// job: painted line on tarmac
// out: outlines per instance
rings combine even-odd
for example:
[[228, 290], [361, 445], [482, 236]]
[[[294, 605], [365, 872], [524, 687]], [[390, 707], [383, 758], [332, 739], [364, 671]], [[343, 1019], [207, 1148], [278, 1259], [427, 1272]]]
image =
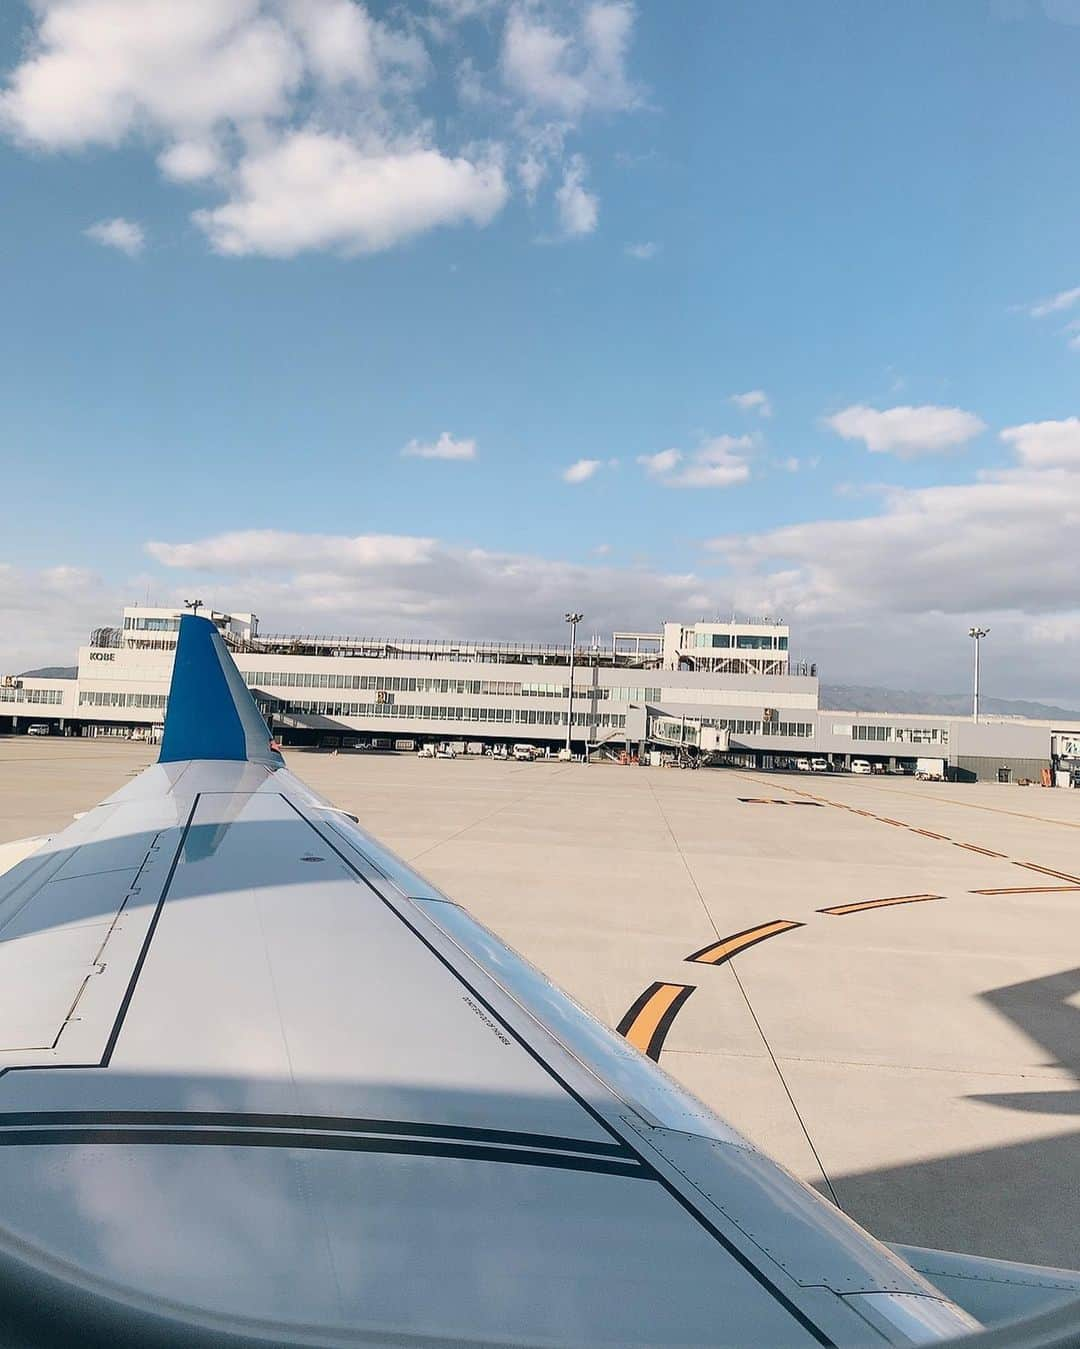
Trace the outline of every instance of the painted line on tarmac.
[[823, 808], [826, 803], [822, 801], [812, 800], [791, 800], [780, 798], [737, 798], [738, 803], [754, 804], [794, 805], [808, 807]]
[[843, 916], [864, 911], [886, 907], [941, 899], [945, 896], [934, 894], [919, 894], [884, 898], [826, 907], [815, 911], [819, 913], [834, 916]]
[[688, 963], [701, 963], [713, 965], [722, 964], [736, 954], [772, 937], [805, 925], [794, 920], [776, 919], [731, 935], [709, 945], [685, 958]]
[[967, 893], [983, 895], [1041, 894], [1046, 893], [1076, 892], [1080, 891], [1080, 884], [1075, 885], [1045, 886], [1021, 887], [993, 888], [971, 890]]
[[679, 1011], [696, 987], [656, 981], [641, 994], [628, 1010], [616, 1028], [617, 1032], [654, 1061], [658, 1061], [666, 1037]]
[[[1066, 881], [1080, 885], [1080, 877], [1034, 863], [1015, 860], [1006, 855], [981, 846], [950, 839], [946, 836], [917, 827], [909, 823], [882, 816], [868, 810], [856, 808], [844, 803], [835, 801], [795, 787], [788, 788], [802, 796], [811, 798], [816, 802], [829, 805], [894, 826], [904, 828], [913, 833], [943, 841], [948, 841], [954, 846], [997, 860], [1003, 860], [1015, 865]], [[739, 774], [747, 781], [759, 781], [745, 775]], [[999, 813], [1019, 814], [1016, 812], [1003, 812]], [[1029, 816], [1028, 818], [1037, 819], [1042, 817]]]
[[1030, 862], [1022, 862], [1013, 860], [1014, 865], [1080, 885], [1080, 877], [1067, 873], [1049, 868]]

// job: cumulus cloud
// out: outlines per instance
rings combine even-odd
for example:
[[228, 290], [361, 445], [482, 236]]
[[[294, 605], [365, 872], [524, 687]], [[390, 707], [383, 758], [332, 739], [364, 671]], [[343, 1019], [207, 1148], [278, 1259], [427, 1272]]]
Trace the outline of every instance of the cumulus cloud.
[[224, 169], [224, 161], [219, 148], [212, 139], [192, 139], [174, 142], [158, 155], [158, 166], [165, 178], [178, 183], [190, 183], [212, 178]]
[[251, 569], [288, 569], [292, 567], [332, 567], [343, 575], [381, 566], [410, 567], [430, 561], [436, 540], [423, 537], [375, 534], [352, 536], [306, 535], [275, 530], [245, 530], [225, 533], [206, 539], [178, 544], [150, 541], [145, 544], [146, 553], [167, 567], [207, 571], [245, 571]]
[[682, 454], [678, 449], [670, 448], [650, 455], [642, 455], [637, 457], [637, 462], [642, 465], [650, 476], [656, 476], [671, 472], [682, 459]]
[[1071, 417], [1063, 420], [1028, 423], [1003, 429], [1000, 434], [1003, 441], [1013, 446], [1021, 463], [1031, 467], [1047, 467], [1080, 468], [1080, 417]]
[[434, 442], [422, 442], [413, 438], [401, 451], [402, 456], [429, 459], [454, 460], [472, 460], [476, 458], [476, 443], [474, 439], [456, 439], [444, 430]]
[[118, 621], [123, 601], [120, 594], [89, 570], [65, 564], [33, 572], [0, 561], [0, 674], [13, 674], [44, 665], [74, 665], [76, 647], [87, 642], [92, 625]]
[[680, 450], [672, 448], [649, 455], [638, 456], [636, 461], [645, 468], [646, 472], [667, 487], [678, 488], [705, 488], [728, 487], [749, 480], [750, 467], [746, 456], [756, 447], [755, 438], [749, 435], [738, 436], [722, 435], [705, 439], [690, 456], [685, 456]]
[[622, 110], [634, 106], [639, 96], [627, 73], [627, 57], [635, 17], [633, 6], [617, 0], [586, 4], [578, 24], [571, 28], [558, 28], [534, 6], [520, 2], [513, 6], [503, 34], [500, 65], [505, 86], [532, 106], [574, 121], [590, 110]]
[[148, 545], [151, 554], [182, 578], [190, 575], [213, 606], [258, 612], [265, 631], [347, 631], [393, 635], [557, 639], [565, 627], [562, 616], [571, 603], [585, 613], [584, 631], [607, 635], [617, 628], [653, 630], [662, 618], [731, 607], [725, 587], [695, 573], [674, 574], [646, 567], [619, 568], [603, 563], [582, 564], [530, 555], [449, 546], [434, 540], [392, 536], [329, 536], [246, 531], [194, 541]]
[[582, 483], [593, 477], [603, 466], [603, 461], [597, 459], [583, 458], [576, 461], [565, 469], [562, 474], [563, 481], [574, 485]]
[[[802, 644], [873, 681], [898, 686], [953, 688], [935, 663], [972, 621], [992, 622], [998, 647], [999, 692], [1076, 698], [1073, 670], [1080, 665], [1080, 623], [1075, 578], [1075, 542], [1080, 526], [1080, 460], [1069, 448], [1076, 431], [1066, 423], [1037, 423], [1011, 429], [1006, 441], [1017, 449], [1016, 465], [984, 473], [964, 484], [886, 491], [880, 509], [853, 520], [820, 520], [713, 540], [708, 547], [727, 564], [739, 602], [786, 613], [803, 633]], [[1067, 660], [1059, 650], [1036, 653], [1031, 645], [1049, 621], [1070, 648]]]
[[741, 393], [737, 393], [730, 396], [729, 401], [743, 411], [752, 412], [756, 411], [758, 415], [767, 418], [772, 416], [772, 405], [764, 390], [756, 389]]
[[583, 186], [588, 168], [582, 155], [573, 155], [566, 164], [562, 182], [556, 193], [556, 202], [561, 228], [566, 236], [573, 237], [585, 235], [594, 231], [597, 227], [599, 207], [598, 198]]
[[84, 232], [87, 237], [100, 244], [124, 253], [130, 257], [138, 256], [145, 248], [145, 235], [142, 226], [137, 222], [121, 217], [116, 217], [97, 222], [88, 227]]
[[218, 253], [236, 256], [254, 253], [288, 258], [308, 249], [337, 248], [347, 255], [379, 251], [435, 226], [468, 223], [487, 225], [503, 206], [508, 192], [501, 168], [494, 161], [485, 164], [447, 157], [432, 149], [365, 152], [348, 139], [319, 132], [297, 131], [245, 159], [236, 172], [228, 203], [193, 215]]
[[35, 7], [38, 20], [29, 50], [0, 99], [0, 116], [13, 135], [46, 149], [77, 149], [93, 144], [116, 145], [141, 126], [167, 137], [206, 129], [221, 121], [241, 123], [282, 113], [302, 74], [301, 56], [284, 25], [252, 0], [188, 0], [180, 6], [169, 0], [44, 0]]
[[861, 440], [869, 451], [876, 453], [895, 453], [903, 457], [940, 453], [966, 443], [985, 429], [985, 423], [976, 415], [958, 408], [929, 405], [915, 406], [897, 406], [883, 411], [858, 403], [826, 418], [824, 423], [846, 440]]
[[[485, 0], [446, 0], [422, 22], [391, 8], [379, 19], [362, 0], [60, 0], [35, 0], [28, 40], [0, 95], [0, 130], [19, 143], [50, 152], [132, 143], [151, 148], [166, 180], [212, 192], [218, 198], [192, 216], [221, 255], [286, 257], [317, 248], [352, 256], [389, 248], [439, 226], [489, 226], [510, 196], [503, 163], [512, 163], [529, 200], [550, 177], [564, 239], [595, 229], [599, 203], [585, 185], [585, 160], [564, 153], [565, 136], [587, 111], [631, 108], [636, 98], [625, 67], [635, 13], [625, 0], [605, 0], [574, 7], [575, 20], [560, 27], [531, 3], [506, 6]], [[468, 139], [460, 105], [434, 118], [420, 100], [437, 73], [420, 35], [479, 15], [498, 25], [496, 87], [468, 60], [468, 79], [450, 80], [467, 115]], [[461, 144], [444, 144], [451, 130]]]

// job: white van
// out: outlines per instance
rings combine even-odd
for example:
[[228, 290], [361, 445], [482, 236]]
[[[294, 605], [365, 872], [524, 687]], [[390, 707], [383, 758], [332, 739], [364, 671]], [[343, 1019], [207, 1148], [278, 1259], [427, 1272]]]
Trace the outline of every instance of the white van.
[[532, 761], [536, 756], [536, 749], [532, 744], [522, 743], [517, 743], [512, 746], [511, 752], [513, 760], [522, 761]]
[[869, 775], [873, 772], [870, 762], [864, 759], [854, 759], [851, 763], [851, 773], [861, 775]]
[[811, 772], [811, 763], [809, 759], [805, 758], [799, 758], [796, 762], [796, 770], [802, 772]]
[[46, 723], [36, 723], [28, 725], [27, 734], [33, 736], [46, 736], [50, 735], [50, 726]]
[[814, 757], [811, 762], [813, 772], [825, 772], [829, 771], [829, 761], [822, 757]]

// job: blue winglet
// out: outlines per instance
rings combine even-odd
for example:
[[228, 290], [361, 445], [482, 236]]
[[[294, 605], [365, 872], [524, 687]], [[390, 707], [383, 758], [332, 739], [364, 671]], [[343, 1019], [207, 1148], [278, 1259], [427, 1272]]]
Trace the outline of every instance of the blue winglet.
[[283, 766], [285, 760], [271, 745], [271, 735], [218, 630], [209, 619], [187, 614], [181, 618], [159, 763], [197, 759], [257, 762], [275, 768]]

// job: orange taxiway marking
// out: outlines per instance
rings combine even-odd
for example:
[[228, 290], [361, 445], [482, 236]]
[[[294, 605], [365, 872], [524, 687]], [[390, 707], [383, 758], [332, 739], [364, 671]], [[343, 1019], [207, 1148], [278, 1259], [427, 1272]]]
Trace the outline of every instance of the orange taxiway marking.
[[653, 1060], [658, 1060], [666, 1036], [679, 1010], [693, 991], [695, 986], [656, 982], [644, 991], [629, 1009], [616, 1028], [618, 1033]]
[[840, 916], [883, 907], [941, 899], [944, 896], [933, 894], [919, 894], [884, 898], [828, 907], [817, 910], [818, 913], [836, 916]]
[[685, 958], [689, 962], [717, 965], [723, 963], [739, 952], [781, 933], [805, 925], [799, 922], [783, 919], [777, 919], [764, 924], [760, 924], [712, 943]]

